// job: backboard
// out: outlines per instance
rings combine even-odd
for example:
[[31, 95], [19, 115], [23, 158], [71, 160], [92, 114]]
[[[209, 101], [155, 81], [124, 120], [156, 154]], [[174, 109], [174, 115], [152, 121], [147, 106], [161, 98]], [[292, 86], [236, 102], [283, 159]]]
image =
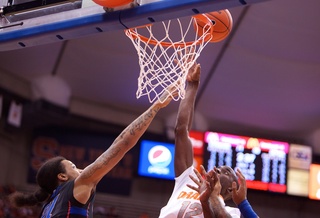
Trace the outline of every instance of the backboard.
[[267, 1], [268, 0], [138, 0], [134, 7], [110, 11], [106, 10], [101, 6], [95, 4], [90, 0], [77, 1], [57, 0], [45, 1], [54, 4], [39, 5], [35, 2], [44, 2], [36, 0], [24, 0], [22, 9], [18, 11], [10, 11], [7, 5], [7, 0], [1, 0], [0, 11], [0, 51], [13, 50], [66, 40], [82, 37], [103, 32], [130, 28], [180, 17], [192, 16], [197, 14], [256, 3]]

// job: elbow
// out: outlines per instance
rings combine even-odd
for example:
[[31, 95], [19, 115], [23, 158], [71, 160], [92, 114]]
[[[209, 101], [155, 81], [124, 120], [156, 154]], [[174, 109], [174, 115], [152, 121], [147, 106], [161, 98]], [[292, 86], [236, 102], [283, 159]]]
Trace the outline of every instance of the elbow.
[[185, 125], [177, 125], [174, 130], [175, 132], [176, 137], [177, 135], [181, 136], [182, 135], [188, 135], [188, 127]]

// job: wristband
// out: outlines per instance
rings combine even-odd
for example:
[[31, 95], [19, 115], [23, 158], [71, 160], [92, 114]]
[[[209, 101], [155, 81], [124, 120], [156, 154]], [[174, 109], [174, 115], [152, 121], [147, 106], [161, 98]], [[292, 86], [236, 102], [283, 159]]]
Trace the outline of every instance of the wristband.
[[241, 202], [238, 206], [239, 209], [244, 218], [257, 218], [258, 216], [254, 211], [251, 206], [247, 199], [245, 199], [245, 200]]

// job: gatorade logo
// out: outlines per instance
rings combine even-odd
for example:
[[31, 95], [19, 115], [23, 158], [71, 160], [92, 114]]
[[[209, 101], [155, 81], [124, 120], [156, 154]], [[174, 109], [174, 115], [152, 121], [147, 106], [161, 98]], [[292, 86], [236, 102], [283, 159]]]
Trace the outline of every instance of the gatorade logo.
[[164, 168], [168, 166], [171, 163], [172, 159], [172, 155], [169, 149], [164, 146], [160, 145], [158, 145], [151, 148], [148, 154], [148, 159], [151, 165], [155, 167]]

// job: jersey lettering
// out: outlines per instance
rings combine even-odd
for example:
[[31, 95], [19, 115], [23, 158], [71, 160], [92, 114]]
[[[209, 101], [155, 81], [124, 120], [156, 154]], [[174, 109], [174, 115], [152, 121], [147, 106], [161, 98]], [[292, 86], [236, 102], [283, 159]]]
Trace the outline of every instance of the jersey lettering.
[[181, 193], [179, 194], [177, 199], [182, 199], [180, 198], [188, 199], [192, 199], [199, 200], [199, 193], [195, 192], [189, 192], [181, 191], [183, 192], [179, 192]]
[[[191, 201], [184, 201], [179, 211], [177, 218], [191, 218], [197, 215], [201, 215], [203, 211], [202, 208], [201, 204], [197, 202], [191, 203]], [[186, 212], [188, 208], [189, 210], [190, 211]]]

